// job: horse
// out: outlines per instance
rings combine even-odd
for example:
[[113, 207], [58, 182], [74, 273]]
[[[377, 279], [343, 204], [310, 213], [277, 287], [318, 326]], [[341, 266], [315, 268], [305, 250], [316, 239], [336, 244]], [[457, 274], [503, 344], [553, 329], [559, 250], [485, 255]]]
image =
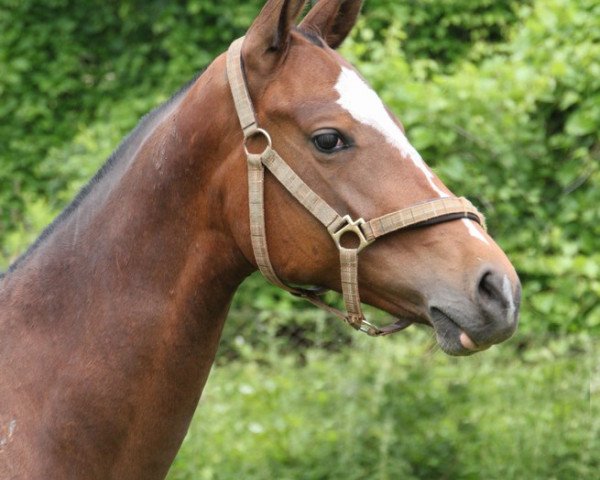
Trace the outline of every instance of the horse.
[[[0, 281], [0, 479], [159, 479], [165, 476], [183, 440], [212, 365], [232, 296], [244, 278], [259, 268], [271, 281], [325, 308], [320, 295], [325, 288], [343, 293], [347, 311], [337, 313], [353, 328], [374, 335], [387, 334], [417, 322], [431, 326], [443, 351], [455, 355], [471, 354], [508, 339], [517, 327], [521, 283], [508, 258], [485, 230], [483, 217], [467, 200], [455, 197], [425, 163], [404, 135], [404, 129], [362, 77], [336, 50], [352, 29], [361, 8], [361, 0], [321, 0], [298, 22], [304, 0], [268, 0], [244, 36], [186, 87], [143, 119], [73, 202], [11, 266]], [[361, 300], [398, 318], [391, 327], [377, 327], [363, 318]]]

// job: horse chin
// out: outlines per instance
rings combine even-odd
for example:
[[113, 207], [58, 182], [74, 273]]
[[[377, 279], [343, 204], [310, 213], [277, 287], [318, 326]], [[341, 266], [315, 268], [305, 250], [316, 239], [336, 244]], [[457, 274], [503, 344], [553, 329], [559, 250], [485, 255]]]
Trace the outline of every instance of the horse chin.
[[450, 356], [468, 356], [488, 348], [488, 346], [484, 347], [478, 347], [469, 336], [460, 327], [454, 320], [442, 311], [438, 309], [432, 309], [431, 318], [431, 322], [435, 332], [437, 342], [441, 349]]

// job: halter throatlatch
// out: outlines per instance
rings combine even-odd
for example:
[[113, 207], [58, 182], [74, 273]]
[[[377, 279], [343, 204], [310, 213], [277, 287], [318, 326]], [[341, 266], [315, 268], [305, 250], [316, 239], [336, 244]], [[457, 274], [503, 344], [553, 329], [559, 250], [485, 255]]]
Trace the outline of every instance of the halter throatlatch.
[[[245, 80], [241, 58], [242, 37], [231, 44], [227, 54], [227, 74], [238, 117], [244, 134], [244, 149], [247, 156], [251, 242], [259, 270], [272, 283], [307, 300], [344, 320], [354, 328], [373, 336], [389, 335], [406, 327], [412, 323], [403, 319], [384, 327], [378, 327], [366, 321], [361, 308], [358, 284], [358, 253], [383, 235], [410, 227], [429, 225], [461, 218], [468, 218], [476, 221], [485, 228], [484, 216], [465, 198], [449, 197], [431, 200], [366, 221], [361, 218], [354, 220], [348, 215], [341, 216], [305, 183], [288, 165], [273, 148], [271, 138], [268, 132], [259, 127]], [[331, 236], [340, 253], [342, 291], [346, 313], [326, 304], [320, 297], [326, 290], [321, 289], [311, 290], [287, 285], [278, 277], [269, 259], [266, 235], [264, 209], [264, 166], [268, 169], [283, 186], [316, 218], [323, 224]], [[265, 139], [266, 145], [263, 153], [251, 153], [245, 145], [250, 138], [261, 136]], [[358, 246], [351, 248], [344, 247], [341, 243], [341, 237], [350, 232], [358, 238]]]

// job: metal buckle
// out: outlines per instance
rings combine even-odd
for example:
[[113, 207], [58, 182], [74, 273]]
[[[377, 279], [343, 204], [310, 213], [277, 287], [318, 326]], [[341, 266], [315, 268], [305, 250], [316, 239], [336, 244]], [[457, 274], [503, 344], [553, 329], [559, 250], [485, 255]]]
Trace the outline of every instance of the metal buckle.
[[370, 336], [378, 336], [380, 335], [379, 331], [380, 331], [378, 327], [363, 319], [359, 329], [361, 332], [365, 333]]
[[359, 244], [357, 248], [356, 246], [357, 253], [359, 252], [371, 243], [365, 236], [360, 227], [362, 225], [365, 223], [364, 219], [360, 218], [356, 220], [352, 220], [352, 219], [349, 215], [345, 215], [342, 219], [346, 222], [343, 226], [336, 231], [331, 233], [331, 235], [338, 249], [347, 248], [342, 246], [340, 242], [342, 236], [346, 233], [351, 232], [355, 234], [359, 240]]

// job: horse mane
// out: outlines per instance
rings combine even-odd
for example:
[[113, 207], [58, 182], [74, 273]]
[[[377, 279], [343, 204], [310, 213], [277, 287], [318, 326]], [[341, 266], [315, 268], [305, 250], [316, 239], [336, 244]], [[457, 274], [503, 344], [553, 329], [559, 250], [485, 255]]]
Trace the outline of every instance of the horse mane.
[[94, 188], [112, 169], [118, 162], [124, 158], [124, 154], [130, 145], [141, 138], [147, 133], [147, 129], [153, 125], [155, 120], [159, 118], [164, 112], [171, 105], [187, 92], [190, 88], [202, 74], [204, 71], [200, 71], [171, 97], [166, 101], [143, 116], [136, 126], [121, 142], [93, 177], [81, 189], [70, 203], [62, 211], [42, 232], [23, 254], [21, 255], [11, 264], [6, 272], [0, 272], [0, 280], [17, 269], [21, 263], [43, 243], [55, 230], [64, 221], [78, 208]]

